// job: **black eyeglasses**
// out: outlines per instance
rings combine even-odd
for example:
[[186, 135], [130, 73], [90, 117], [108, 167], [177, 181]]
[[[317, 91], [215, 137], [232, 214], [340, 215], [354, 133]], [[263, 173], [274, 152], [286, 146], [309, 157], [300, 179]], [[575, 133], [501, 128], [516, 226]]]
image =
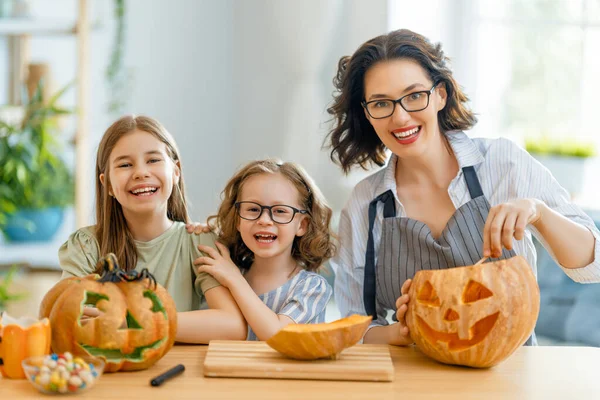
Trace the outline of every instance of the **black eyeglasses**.
[[386, 99], [379, 99], [361, 103], [371, 117], [375, 119], [381, 119], [389, 117], [394, 113], [396, 104], [400, 104], [403, 109], [408, 112], [415, 112], [425, 110], [428, 106], [430, 97], [439, 82], [435, 82], [430, 90], [414, 92], [406, 95], [396, 100]]
[[294, 207], [287, 205], [264, 206], [254, 202], [243, 201], [241, 202], [236, 202], [235, 207], [239, 216], [243, 219], [252, 221], [260, 218], [265, 209], [269, 211], [269, 215], [272, 221], [279, 224], [287, 224], [292, 221], [297, 213], [302, 214], [308, 214], [308, 210], [300, 210]]

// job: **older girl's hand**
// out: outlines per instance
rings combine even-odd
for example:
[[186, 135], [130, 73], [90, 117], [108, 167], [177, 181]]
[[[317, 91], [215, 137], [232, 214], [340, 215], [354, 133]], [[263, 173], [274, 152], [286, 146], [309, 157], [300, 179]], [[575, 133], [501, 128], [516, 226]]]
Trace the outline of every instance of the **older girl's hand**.
[[234, 264], [230, 257], [230, 253], [227, 247], [218, 242], [215, 242], [218, 249], [218, 251], [210, 246], [198, 245], [198, 249], [208, 255], [206, 256], [202, 256], [194, 260], [194, 265], [198, 266], [197, 271], [208, 273], [218, 280], [221, 285], [230, 288], [231, 285], [244, 279], [239, 268]]
[[523, 239], [527, 224], [535, 224], [541, 219], [543, 209], [545, 205], [542, 201], [535, 199], [518, 199], [491, 207], [484, 227], [483, 238], [483, 256], [495, 258], [500, 257], [503, 247], [509, 250], [513, 249], [513, 238], [519, 240]]

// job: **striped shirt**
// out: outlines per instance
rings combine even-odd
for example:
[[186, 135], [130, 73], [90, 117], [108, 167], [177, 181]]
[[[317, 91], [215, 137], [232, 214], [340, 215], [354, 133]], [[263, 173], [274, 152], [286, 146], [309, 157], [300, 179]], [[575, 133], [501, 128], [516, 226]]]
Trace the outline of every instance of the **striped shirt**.
[[[570, 202], [568, 193], [561, 187], [548, 170], [515, 143], [503, 138], [496, 139], [470, 138], [463, 132], [450, 132], [447, 137], [459, 164], [459, 172], [449, 185], [448, 193], [456, 209], [471, 200], [461, 169], [467, 166], [474, 166], [484, 193], [491, 206], [522, 198], [538, 198], [553, 210], [589, 229], [595, 237], [594, 259], [592, 263], [582, 268], [574, 269], [561, 268], [574, 281], [584, 283], [600, 282], [600, 234], [591, 219], [580, 208]], [[393, 154], [387, 166], [358, 183], [341, 213], [339, 227], [340, 248], [337, 254], [330, 262], [336, 275], [335, 288], [335, 299], [342, 317], [357, 313], [365, 315], [363, 299], [363, 287], [365, 256], [368, 234], [368, 205], [375, 197], [388, 190], [395, 195], [397, 215], [406, 217], [406, 213], [397, 196], [395, 177], [396, 158]], [[544, 246], [559, 265], [544, 239], [533, 226], [528, 225], [523, 241], [513, 241], [516, 254], [525, 257], [537, 278], [536, 255], [532, 235]], [[374, 225], [374, 239], [375, 249], [379, 249], [383, 212], [380, 203]]]
[[[310, 272], [302, 269], [299, 273], [278, 288], [258, 296], [273, 312], [279, 315], [284, 315], [290, 318], [296, 323], [321, 323], [325, 321], [326, 306], [332, 295], [333, 290], [324, 277], [314, 272]], [[259, 340], [253, 331], [249, 325], [248, 330], [247, 340]]]

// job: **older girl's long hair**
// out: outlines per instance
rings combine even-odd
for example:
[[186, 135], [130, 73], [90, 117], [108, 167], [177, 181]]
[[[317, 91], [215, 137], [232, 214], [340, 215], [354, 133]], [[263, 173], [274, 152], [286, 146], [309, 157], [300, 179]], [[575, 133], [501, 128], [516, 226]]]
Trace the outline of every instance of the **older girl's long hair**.
[[217, 214], [209, 217], [208, 224], [219, 233], [219, 239], [230, 251], [232, 261], [239, 267], [245, 270], [250, 268], [254, 260], [254, 255], [244, 243], [238, 230], [239, 217], [235, 208], [235, 203], [239, 200], [243, 186], [249, 177], [260, 174], [281, 174], [291, 182], [297, 190], [302, 208], [309, 211], [307, 232], [303, 235], [294, 239], [292, 250], [292, 256], [301, 267], [310, 271], [316, 271], [323, 263], [334, 255], [336, 248], [330, 226], [332, 211], [327, 205], [323, 195], [310, 177], [301, 166], [289, 162], [285, 163], [272, 159], [251, 162], [241, 169], [230, 179], [222, 193], [222, 201]]
[[440, 44], [433, 44], [425, 37], [406, 29], [401, 29], [373, 38], [362, 45], [351, 57], [345, 56], [340, 59], [337, 73], [333, 80], [335, 91], [333, 105], [327, 110], [334, 120], [334, 126], [328, 135], [331, 159], [340, 164], [344, 172], [348, 173], [354, 164], [366, 169], [371, 162], [382, 167], [386, 159], [385, 148], [366, 116], [361, 103], [364, 99], [364, 76], [371, 67], [380, 62], [398, 59], [408, 59], [418, 63], [433, 82], [443, 84], [447, 92], [447, 104], [438, 114], [438, 122], [441, 133], [456, 130], [469, 130], [478, 120], [466, 106], [468, 99], [454, 79], [446, 57]]
[[[138, 257], [137, 250], [133, 237], [129, 229], [120, 204], [115, 198], [109, 195], [109, 190], [111, 183], [109, 160], [110, 155], [117, 142], [125, 135], [137, 129], [149, 133], [165, 144], [170, 159], [181, 168], [181, 164], [179, 152], [172, 136], [158, 121], [146, 116], [128, 116], [121, 118], [112, 124], [105, 132], [98, 148], [96, 163], [96, 218], [95, 235], [100, 247], [100, 254], [114, 253], [121, 268], [128, 270], [135, 269]], [[167, 211], [168, 218], [174, 221], [189, 222], [183, 176], [181, 171], [178, 184], [174, 185], [172, 193], [168, 200]], [[104, 185], [100, 180], [100, 174], [104, 174]]]

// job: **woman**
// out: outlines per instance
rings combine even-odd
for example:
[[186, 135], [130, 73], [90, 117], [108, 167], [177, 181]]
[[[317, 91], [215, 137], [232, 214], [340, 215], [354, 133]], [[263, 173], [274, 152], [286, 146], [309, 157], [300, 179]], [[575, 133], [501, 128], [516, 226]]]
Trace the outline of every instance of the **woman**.
[[[374, 321], [364, 337], [365, 343], [383, 343], [405, 345], [412, 343], [405, 319], [411, 277], [420, 269], [439, 269], [474, 264], [483, 257], [502, 259], [522, 254], [535, 271], [536, 255], [531, 234], [539, 240], [572, 279], [579, 282], [600, 282], [599, 233], [590, 218], [569, 201], [567, 193], [543, 166], [515, 144], [505, 139], [470, 139], [463, 131], [472, 128], [477, 119], [466, 106], [468, 100], [454, 79], [440, 45], [433, 45], [424, 37], [408, 30], [398, 30], [366, 42], [352, 56], [341, 58], [334, 83], [338, 91], [329, 112], [336, 121], [329, 137], [332, 157], [346, 173], [354, 166], [384, 165], [387, 148], [392, 154], [386, 167], [366, 178], [355, 187], [341, 215], [339, 230], [341, 249], [331, 263], [336, 273], [335, 298], [343, 316], [356, 313], [373, 315]], [[397, 323], [387, 324], [386, 313], [394, 309]]]

